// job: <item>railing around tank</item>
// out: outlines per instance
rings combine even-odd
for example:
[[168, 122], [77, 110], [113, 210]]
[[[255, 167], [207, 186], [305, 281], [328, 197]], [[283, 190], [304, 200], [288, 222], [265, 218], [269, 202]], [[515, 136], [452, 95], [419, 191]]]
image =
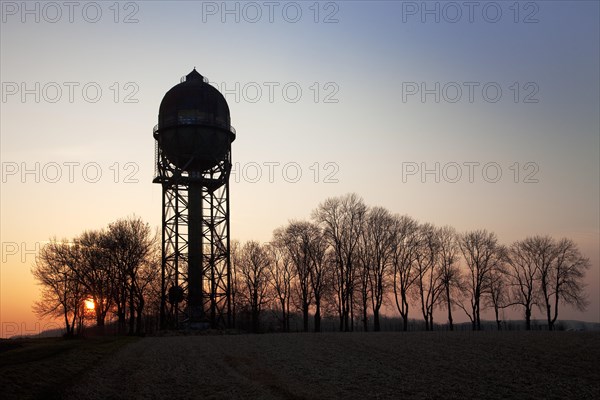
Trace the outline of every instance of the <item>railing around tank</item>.
[[154, 172], [154, 176], [155, 178], [159, 176], [158, 165], [159, 167], [159, 150], [158, 141], [155, 141], [155, 153]]
[[212, 119], [204, 118], [192, 118], [188, 117], [186, 118], [174, 118], [166, 120], [161, 124], [156, 124], [153, 128], [153, 133], [155, 136], [159, 129], [159, 125], [164, 125], [164, 127], [169, 127], [179, 125], [212, 125], [228, 130], [235, 135], [236, 131], [233, 126], [218, 122]]
[[[204, 76], [203, 77], [203, 82], [208, 84], [210, 83], [208, 78]], [[185, 75], [181, 77], [180, 82], [181, 83], [185, 82], [187, 79], [186, 80], [186, 75]]]

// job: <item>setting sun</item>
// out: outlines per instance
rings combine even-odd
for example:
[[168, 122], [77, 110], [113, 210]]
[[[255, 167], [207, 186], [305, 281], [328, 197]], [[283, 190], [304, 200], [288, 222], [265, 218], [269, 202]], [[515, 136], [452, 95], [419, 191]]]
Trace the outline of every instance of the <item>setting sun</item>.
[[94, 301], [92, 299], [89, 299], [85, 300], [85, 308], [88, 310], [93, 310], [95, 307]]

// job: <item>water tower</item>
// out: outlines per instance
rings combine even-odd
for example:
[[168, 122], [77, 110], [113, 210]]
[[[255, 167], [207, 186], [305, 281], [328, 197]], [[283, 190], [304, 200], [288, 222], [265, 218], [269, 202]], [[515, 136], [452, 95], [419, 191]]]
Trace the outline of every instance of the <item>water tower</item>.
[[154, 182], [162, 185], [162, 266], [160, 324], [162, 329], [183, 327], [198, 328], [205, 327], [222, 328], [231, 326], [231, 279], [229, 209], [229, 177], [231, 169], [231, 144], [237, 135], [230, 123], [230, 113], [228, 105], [222, 94], [194, 69], [175, 86], [166, 93], [160, 105], [158, 123], [154, 128], [156, 166]]

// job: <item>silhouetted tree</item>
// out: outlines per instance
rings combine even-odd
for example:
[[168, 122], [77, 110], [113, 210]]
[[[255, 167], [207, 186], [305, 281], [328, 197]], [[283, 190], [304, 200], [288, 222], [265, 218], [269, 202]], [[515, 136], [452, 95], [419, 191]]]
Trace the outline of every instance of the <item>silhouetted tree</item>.
[[147, 279], [147, 284], [143, 290], [144, 300], [144, 305], [143, 309], [145, 314], [150, 320], [152, 323], [152, 328], [155, 329], [159, 328], [159, 318], [160, 312], [162, 291], [161, 272], [161, 263], [162, 259], [161, 250], [158, 245], [155, 256], [151, 258], [153, 267], [151, 270], [153, 272], [151, 279]]
[[79, 246], [65, 241], [59, 242], [53, 239], [41, 249], [32, 270], [32, 274], [41, 286], [41, 299], [34, 304], [34, 312], [40, 316], [51, 316], [62, 317], [65, 324], [66, 334], [69, 338], [75, 334], [75, 323], [82, 311], [84, 301], [88, 295], [74, 272], [76, 268], [81, 262], [81, 254]]
[[317, 223], [321, 225], [326, 238], [332, 248], [335, 255], [336, 263], [333, 280], [336, 293], [337, 306], [341, 331], [351, 331], [353, 326], [353, 295], [354, 291], [357, 257], [357, 247], [363, 225], [366, 208], [363, 199], [353, 193], [338, 197], [328, 198], [313, 211], [313, 217]]
[[512, 304], [523, 306], [527, 331], [531, 329], [531, 321], [532, 309], [536, 302], [536, 295], [535, 286], [537, 278], [537, 259], [538, 251], [536, 241], [532, 238], [527, 238], [523, 240], [515, 242], [510, 246], [507, 259], [508, 263], [507, 274], [511, 291]]
[[498, 262], [493, 265], [490, 271], [486, 291], [487, 295], [486, 298], [488, 305], [494, 309], [495, 319], [497, 327], [497, 330], [501, 330], [501, 321], [499, 318], [499, 312], [510, 305], [510, 299], [507, 284], [506, 255], [506, 250], [503, 246], [499, 251], [503, 252], [503, 257], [498, 257]]
[[558, 316], [558, 306], [560, 302], [574, 306], [581, 311], [586, 310], [589, 303], [585, 291], [585, 285], [583, 281], [586, 272], [591, 266], [590, 260], [582, 255], [577, 245], [571, 239], [563, 238], [557, 244], [557, 257], [553, 266], [554, 267], [550, 276], [552, 279], [550, 284], [549, 299], [554, 295], [554, 312], [550, 325], [553, 330]]
[[255, 241], [249, 241], [241, 248], [237, 268], [237, 277], [239, 281], [238, 295], [241, 301], [250, 311], [252, 320], [252, 331], [256, 333], [260, 331], [260, 316], [263, 309], [269, 302], [269, 281], [271, 274], [271, 269], [273, 262], [267, 249], [259, 243]]
[[417, 250], [415, 254], [416, 292], [421, 304], [421, 309], [425, 324], [425, 330], [433, 330], [433, 310], [438, 301], [443, 288], [439, 266], [440, 247], [435, 227], [430, 224], [424, 224], [419, 227], [418, 233], [419, 237]]
[[466, 276], [462, 284], [463, 293], [469, 307], [465, 306], [462, 301], [458, 302], [459, 306], [463, 309], [471, 321], [473, 330], [481, 330], [480, 314], [482, 302], [481, 300], [487, 285], [490, 273], [492, 269], [503, 255], [496, 236], [494, 233], [483, 230], [476, 230], [461, 234], [459, 241], [459, 245], [467, 267]]
[[363, 331], [368, 332], [368, 313], [370, 288], [369, 285], [369, 268], [368, 257], [366, 254], [367, 248], [363, 245], [359, 245], [357, 249], [357, 261], [355, 265], [356, 271], [356, 282], [354, 286], [359, 294], [360, 302], [358, 305], [358, 310], [361, 316], [363, 327]]
[[419, 242], [419, 225], [415, 220], [408, 216], [395, 216], [394, 241], [392, 248], [393, 282], [394, 295], [397, 308], [403, 320], [403, 330], [408, 331], [409, 299], [409, 293], [414, 283], [418, 276], [413, 269]]
[[456, 231], [452, 227], [446, 226], [437, 229], [436, 234], [438, 238], [439, 252], [439, 270], [441, 282], [443, 289], [441, 295], [446, 303], [448, 318], [449, 330], [454, 330], [452, 312], [452, 293], [459, 288], [460, 280], [459, 257], [459, 249]]
[[235, 328], [236, 326], [237, 313], [241, 306], [238, 294], [240, 283], [238, 277], [238, 272], [240, 264], [241, 248], [242, 246], [238, 240], [231, 240], [230, 245], [231, 274], [230, 285], [231, 298], [232, 308], [232, 323]]
[[[294, 277], [294, 269], [288, 253], [284, 243], [275, 241], [269, 247], [273, 264], [271, 271], [271, 282], [275, 294], [281, 308], [281, 319], [282, 327], [284, 332], [289, 332], [290, 326], [290, 304], [292, 293], [292, 289], [291, 285]], [[275, 234], [276, 237], [280, 235]]]
[[134, 299], [136, 332], [139, 334], [144, 334], [143, 321], [144, 311], [149, 298], [155, 292], [155, 288], [160, 285], [161, 259], [160, 249], [155, 242], [150, 251], [138, 268], [133, 283]]
[[90, 230], [83, 233], [74, 239], [74, 242], [78, 244], [81, 252], [81, 262], [74, 266], [73, 271], [80, 282], [86, 289], [94, 303], [94, 310], [96, 318], [96, 323], [98, 327], [103, 328], [107, 313], [111, 310], [114, 304], [114, 297], [115, 283], [117, 280], [117, 272], [110, 260], [108, 253], [108, 249], [104, 247], [106, 236], [106, 232], [101, 230]]
[[388, 277], [390, 271], [393, 248], [395, 237], [395, 222], [393, 217], [386, 208], [379, 207], [376, 207], [368, 209], [365, 220], [364, 229], [362, 230], [360, 252], [368, 289], [363, 292], [369, 295], [373, 313], [374, 331], [380, 331], [380, 311], [389, 283]]
[[318, 233], [318, 229], [308, 221], [292, 221], [285, 228], [274, 231], [274, 241], [283, 244], [295, 268], [295, 277], [296, 289], [298, 294], [299, 306], [303, 316], [303, 328], [306, 333], [309, 329], [309, 312], [312, 301], [313, 294], [311, 286], [310, 273], [312, 260], [311, 259], [311, 248], [313, 240], [313, 236]]
[[314, 319], [314, 332], [321, 332], [322, 308], [322, 302], [327, 293], [331, 282], [330, 266], [335, 265], [335, 259], [332, 253], [327, 251], [328, 245], [323, 233], [317, 225], [311, 223], [311, 242], [309, 247], [310, 255], [310, 267], [309, 269], [311, 286], [315, 308]]
[[545, 309], [549, 330], [554, 330], [554, 325], [557, 319], [559, 303], [570, 304], [581, 310], [585, 310], [587, 303], [583, 289], [584, 285], [582, 281], [586, 271], [590, 266], [589, 259], [582, 256], [576, 245], [572, 240], [564, 238], [557, 242], [548, 236], [544, 237], [535, 236], [532, 240], [537, 250], [537, 258], [541, 295], [543, 301], [541, 305]]
[[125, 320], [128, 307], [129, 311], [129, 334], [134, 334], [136, 325], [136, 314], [142, 314], [144, 305], [143, 296], [143, 290], [146, 286], [140, 280], [139, 270], [146, 265], [153, 262], [152, 257], [156, 252], [157, 236], [152, 234], [150, 226], [137, 217], [132, 217], [117, 220], [113, 223], [109, 224], [104, 243], [110, 261], [117, 270], [116, 279], [115, 301], [117, 306], [117, 313], [121, 330], [125, 328]]

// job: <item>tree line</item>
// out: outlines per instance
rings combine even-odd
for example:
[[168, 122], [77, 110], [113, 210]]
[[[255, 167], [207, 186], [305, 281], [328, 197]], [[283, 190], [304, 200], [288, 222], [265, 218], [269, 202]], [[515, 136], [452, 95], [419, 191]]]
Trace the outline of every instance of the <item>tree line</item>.
[[[481, 314], [484, 309], [493, 309], [497, 329], [501, 329], [500, 311], [509, 307], [521, 309], [527, 330], [531, 329], [532, 312], [537, 307], [545, 314], [549, 330], [554, 330], [561, 305], [571, 305], [583, 311], [587, 305], [583, 281], [590, 264], [572, 240], [564, 238], [558, 240], [548, 236], [532, 236], [503, 246], [495, 234], [484, 229], [460, 233], [450, 226], [441, 227], [419, 222], [407, 215], [397, 215], [382, 207], [368, 207], [357, 194], [328, 198], [314, 209], [309, 220], [296, 220], [276, 229], [269, 243], [233, 241], [231, 245], [232, 274], [231, 285], [234, 325], [242, 327], [241, 318], [249, 319], [249, 330], [259, 333], [264, 315], [275, 315], [282, 331], [290, 331], [290, 319], [297, 313], [301, 314], [303, 331], [309, 331], [311, 318], [314, 331], [320, 332], [323, 318], [336, 316], [339, 331], [354, 331], [360, 323], [362, 330], [381, 331], [381, 311], [384, 304], [396, 309], [402, 321], [402, 330], [408, 330], [409, 316], [418, 315], [424, 320], [426, 330], [434, 329], [434, 310], [443, 310], [449, 330], [454, 330], [454, 314], [462, 311], [470, 320], [473, 330], [481, 330]], [[116, 315], [119, 333], [144, 333], [144, 317], [151, 317], [156, 321], [160, 303], [160, 243], [158, 235], [139, 218], [132, 217], [118, 220], [103, 229], [84, 232], [72, 240], [52, 240], [41, 249], [32, 272], [42, 288], [42, 296], [33, 309], [41, 316], [50, 315], [64, 319], [67, 335], [73, 335], [84, 319], [84, 300], [93, 299], [96, 325], [102, 329], [108, 314]]]
[[494, 312], [497, 328], [501, 329], [500, 311], [509, 307], [522, 309], [527, 331], [531, 329], [532, 310], [537, 306], [545, 313], [549, 330], [554, 330], [561, 305], [571, 305], [583, 311], [587, 305], [583, 280], [590, 263], [581, 253], [576, 244], [568, 238], [557, 240], [549, 236], [531, 236], [508, 245], [501, 244], [495, 234], [484, 229], [459, 233], [450, 226], [437, 227], [429, 223], [420, 223], [407, 215], [397, 215], [382, 207], [368, 207], [357, 194], [348, 194], [340, 197], [328, 198], [313, 211], [310, 220], [292, 221], [274, 231], [272, 241], [264, 244], [254, 241], [235, 244], [232, 249], [235, 309], [250, 314], [252, 331], [258, 331], [262, 313], [266, 310], [276, 311], [283, 331], [289, 331], [291, 315], [298, 311], [302, 314], [303, 329], [308, 332], [311, 313], [315, 332], [321, 331], [321, 321], [324, 314], [337, 316], [340, 331], [353, 331], [355, 322], [362, 324], [362, 330], [381, 331], [380, 318], [381, 307], [388, 301], [394, 305], [402, 319], [403, 329], [407, 330], [412, 308], [423, 318], [426, 330], [434, 330], [434, 309], [446, 311], [448, 328], [454, 329], [453, 311], [460, 310], [470, 319], [473, 330], [481, 330], [481, 311], [489, 307]]
[[118, 332], [133, 334], [143, 332], [143, 317], [149, 304], [152, 313], [157, 309], [160, 292], [160, 248], [158, 238], [147, 223], [136, 217], [117, 220], [104, 229], [86, 231], [71, 240], [59, 240], [55, 238], [41, 248], [32, 271], [33, 276], [41, 286], [41, 298], [33, 306], [35, 312], [40, 316], [51, 316], [63, 319], [67, 336], [72, 336], [83, 327], [86, 301], [93, 301], [93, 311], [97, 327], [102, 331], [108, 314], [112, 312], [117, 318]]

